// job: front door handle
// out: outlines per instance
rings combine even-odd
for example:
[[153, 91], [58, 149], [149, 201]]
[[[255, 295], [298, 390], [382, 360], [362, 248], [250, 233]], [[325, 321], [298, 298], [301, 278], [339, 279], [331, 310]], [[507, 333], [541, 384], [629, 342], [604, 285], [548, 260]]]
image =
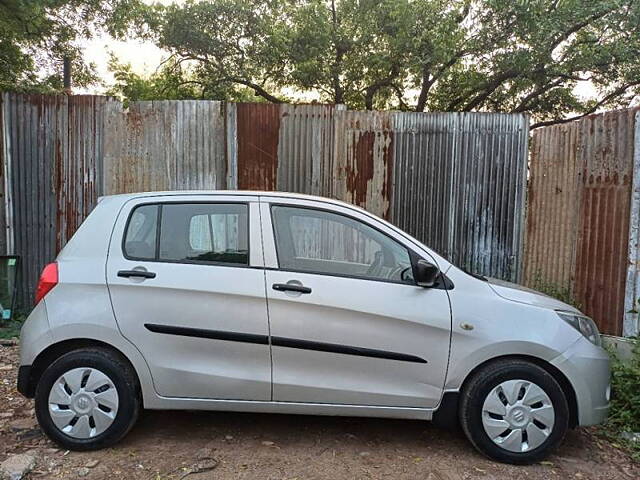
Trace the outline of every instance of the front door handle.
[[311, 288], [296, 284], [288, 283], [274, 283], [272, 286], [273, 289], [277, 291], [288, 291], [297, 292], [303, 294], [309, 294], [313, 291]]
[[125, 278], [134, 277], [139, 277], [151, 279], [156, 277], [156, 273], [143, 270], [121, 270], [117, 272], [117, 276]]

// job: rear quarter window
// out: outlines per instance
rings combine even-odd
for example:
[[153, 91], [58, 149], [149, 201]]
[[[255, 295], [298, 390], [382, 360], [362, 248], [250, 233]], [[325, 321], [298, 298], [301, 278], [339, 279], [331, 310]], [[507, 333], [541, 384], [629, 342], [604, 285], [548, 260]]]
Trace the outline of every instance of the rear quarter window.
[[143, 259], [148, 260], [156, 258], [156, 246], [158, 215], [158, 205], [143, 205], [135, 208], [131, 214], [128, 222], [123, 249], [126, 257], [134, 259]]

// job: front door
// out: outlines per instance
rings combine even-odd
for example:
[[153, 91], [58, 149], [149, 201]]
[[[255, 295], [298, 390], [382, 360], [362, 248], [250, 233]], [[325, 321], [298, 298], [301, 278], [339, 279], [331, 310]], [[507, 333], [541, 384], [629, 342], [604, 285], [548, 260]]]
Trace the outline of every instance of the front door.
[[126, 204], [119, 216], [110, 246], [107, 268], [107, 279], [115, 316], [122, 334], [140, 350], [149, 365], [156, 391], [162, 396], [189, 398], [271, 400], [271, 365], [268, 341], [268, 326], [257, 198], [234, 196], [167, 196], [136, 199]]
[[265, 258], [272, 258], [272, 266], [266, 260], [266, 287], [270, 320], [273, 363], [273, 396], [275, 401], [430, 408], [437, 406], [442, 395], [449, 353], [451, 320], [447, 290], [415, 286], [412, 276], [411, 258], [418, 254], [425, 257], [427, 252], [412, 250], [386, 225], [351, 209], [308, 201], [275, 199], [261, 205], [265, 243]]

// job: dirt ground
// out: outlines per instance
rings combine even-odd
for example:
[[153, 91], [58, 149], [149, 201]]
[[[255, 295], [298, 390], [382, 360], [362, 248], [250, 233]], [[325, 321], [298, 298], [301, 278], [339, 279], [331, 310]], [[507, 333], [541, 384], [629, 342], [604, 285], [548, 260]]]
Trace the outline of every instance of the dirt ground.
[[18, 361], [18, 347], [0, 345], [0, 463], [12, 455], [26, 452], [36, 457], [37, 463], [26, 478], [144, 479], [148, 480], [175, 479], [199, 480], [206, 479], [403, 479], [452, 480], [476, 478], [489, 479], [640, 479], [640, 467], [624, 453], [587, 429], [571, 430], [560, 449], [545, 462], [533, 466], [517, 467], [495, 463], [478, 454], [459, 431], [440, 430], [425, 422], [415, 421], [352, 418], [192, 412], [144, 412], [137, 426], [119, 445], [102, 451], [79, 453], [62, 450], [44, 436], [36, 424], [32, 401], [24, 399], [15, 389]]

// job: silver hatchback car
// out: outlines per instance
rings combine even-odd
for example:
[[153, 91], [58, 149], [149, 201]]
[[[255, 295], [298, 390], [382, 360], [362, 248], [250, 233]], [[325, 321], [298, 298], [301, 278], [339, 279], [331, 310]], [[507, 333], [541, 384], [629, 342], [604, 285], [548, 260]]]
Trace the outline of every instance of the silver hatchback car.
[[168, 192], [104, 196], [55, 261], [44, 269], [37, 290], [36, 305], [22, 329], [18, 391], [35, 399], [36, 414], [43, 430], [65, 448], [83, 450], [102, 448], [118, 441], [133, 427], [141, 408], [239, 411], [407, 418], [461, 425], [472, 444], [488, 457], [511, 463], [537, 462], [561, 442], [568, 428], [603, 422], [609, 405], [609, 360], [593, 321], [569, 305], [523, 287], [467, 274], [401, 230], [361, 209], [335, 200], [286, 193], [221, 191], [217, 192]]

